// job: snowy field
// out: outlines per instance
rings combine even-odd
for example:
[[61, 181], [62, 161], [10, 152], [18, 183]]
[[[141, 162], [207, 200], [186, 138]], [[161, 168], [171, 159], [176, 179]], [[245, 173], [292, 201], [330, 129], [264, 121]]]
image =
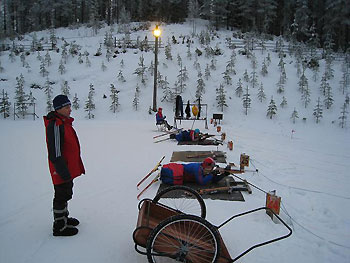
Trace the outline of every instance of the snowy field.
[[[278, 57], [276, 53], [269, 51], [272, 59], [268, 75], [264, 77], [259, 73], [259, 82], [263, 83], [267, 99], [261, 104], [256, 97], [257, 87], [251, 91], [251, 107], [245, 116], [241, 98], [235, 95], [238, 79], [243, 79], [244, 70], [252, 71], [250, 60], [237, 52], [235, 67], [236, 75], [232, 75], [232, 86], [225, 84], [227, 104], [221, 130], [228, 135], [223, 146], [178, 146], [173, 140], [155, 144], [152, 137], [159, 134], [154, 122], [154, 115], [149, 115], [147, 111], [152, 102], [153, 78], [150, 74], [144, 88], [134, 73], [141, 53], [130, 50], [107, 63], [104, 48], [100, 57], [93, 56], [104, 37], [104, 28], [97, 36], [91, 37], [91, 29], [82, 28], [78, 30], [57, 30], [57, 36], [67, 38], [68, 42], [75, 40], [90, 53], [91, 67], [78, 63], [76, 57], [70, 57], [66, 65], [66, 73], [61, 75], [57, 70], [61, 55], [54, 52], [50, 54], [53, 62], [49, 69], [49, 79], [53, 81], [53, 96], [59, 94], [62, 82], [67, 79], [71, 88], [71, 98], [77, 93], [81, 103], [81, 109], [72, 112], [75, 128], [79, 136], [86, 175], [76, 178], [73, 199], [69, 204], [70, 213], [81, 221], [78, 235], [70, 238], [52, 236], [52, 203], [53, 189], [48, 169], [44, 127], [42, 116], [46, 114], [46, 96], [43, 90], [32, 90], [37, 100], [37, 113], [40, 118], [34, 121], [29, 117], [24, 120], [0, 119], [0, 249], [0, 262], [9, 263], [83, 262], [87, 263], [104, 262], [147, 263], [147, 258], [135, 252], [132, 237], [138, 215], [136, 183], [165, 155], [164, 163], [169, 162], [173, 151], [200, 150], [225, 150], [229, 162], [239, 163], [239, 154], [244, 153], [250, 156], [250, 170], [258, 169], [259, 173], [247, 172], [242, 177], [265, 191], [275, 190], [282, 199], [281, 217], [293, 228], [293, 235], [288, 239], [254, 250], [238, 261], [255, 263], [272, 262], [325, 262], [350, 263], [350, 177], [350, 135], [348, 127], [341, 129], [337, 123], [345, 97], [339, 90], [342, 61], [334, 61], [334, 78], [329, 81], [333, 89], [334, 103], [330, 110], [324, 109], [320, 123], [314, 123], [313, 112], [317, 100], [320, 96], [319, 88], [325, 62], [321, 60], [319, 78], [314, 82], [311, 70], [306, 70], [311, 91], [311, 103], [306, 109], [301, 101], [294, 58], [287, 55], [285, 62], [287, 80], [284, 94], [276, 94], [276, 84], [279, 78]], [[230, 223], [220, 231], [232, 257], [237, 255], [255, 243], [286, 233], [281, 225], [273, 223], [269, 217], [262, 212]], [[12, 102], [15, 95], [16, 78], [22, 73], [25, 80], [25, 90], [28, 95], [32, 83], [44, 84], [47, 78], [40, 75], [37, 53], [27, 56], [26, 60], [31, 67], [30, 72], [22, 66], [19, 56], [14, 62], [10, 62], [8, 51], [1, 53], [0, 59], [4, 72], [0, 73], [1, 86], [8, 94]], [[194, 37], [191, 60], [186, 56], [187, 48], [184, 44], [172, 45], [173, 61], [167, 61], [162, 48], [159, 57], [161, 74], [167, 77], [172, 88], [177, 77], [179, 68], [175, 57], [180, 53], [190, 75], [186, 90], [182, 96], [185, 102], [194, 101], [197, 82], [197, 71], [193, 66], [195, 47], [203, 49]], [[216, 226], [235, 214], [265, 205], [265, 194], [253, 187], [253, 194], [242, 193], [246, 202], [235, 202], [206, 200], [208, 221]], [[231, 49], [225, 49], [225, 36], [231, 36], [232, 32], [222, 31], [210, 45], [214, 47], [217, 43], [224, 51], [224, 55], [216, 56], [217, 68], [206, 81], [205, 92], [202, 102], [208, 104], [208, 118], [220, 111], [216, 107], [216, 90], [223, 81], [222, 74], [231, 55]], [[191, 25], [170, 25], [162, 27], [164, 43], [171, 36], [190, 35], [192, 29]], [[87, 120], [83, 105], [87, 98], [90, 82], [95, 86], [95, 119]], [[109, 87], [112, 82], [119, 91], [119, 112], [110, 113]], [[272, 95], [275, 99], [279, 109], [272, 120], [265, 116]], [[157, 101], [172, 125], [173, 103]], [[193, 127], [220, 137], [213, 125], [209, 124], [209, 130], [204, 130], [204, 122], [196, 121]], [[137, 82], [141, 90], [139, 109], [135, 111], [132, 105]], [[268, 52], [256, 51], [259, 72], [263, 60]], [[154, 56], [153, 51], [143, 52], [146, 66], [150, 64]], [[210, 60], [203, 55], [198, 58], [203, 73]], [[145, 193], [144, 197], [153, 198], [158, 188], [159, 182]], [[138, 36], [152, 38], [151, 32], [139, 31], [131, 35], [132, 40]], [[294, 107], [299, 111], [299, 118], [294, 124], [290, 118]], [[279, 105], [283, 95], [288, 99], [288, 106], [282, 110]], [[126, 82], [118, 82], [117, 77], [119, 70], [123, 70]], [[227, 146], [228, 139], [234, 141], [234, 150], [230, 152]], [[197, 34], [206, 27], [197, 24]], [[48, 32], [38, 32], [38, 37], [48, 36]], [[106, 71], [101, 70], [102, 60], [107, 65]], [[181, 127], [190, 128], [193, 122], [188, 122]], [[124, 69], [119, 65], [122, 58], [125, 63]], [[108, 99], [102, 99], [104, 93]]]

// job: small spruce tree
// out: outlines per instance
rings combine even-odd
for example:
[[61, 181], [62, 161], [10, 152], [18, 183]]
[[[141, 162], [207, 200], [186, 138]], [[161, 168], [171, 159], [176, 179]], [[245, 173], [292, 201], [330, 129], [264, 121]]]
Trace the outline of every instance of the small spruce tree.
[[94, 85], [90, 83], [89, 93], [88, 94], [88, 98], [85, 104], [85, 112], [87, 112], [87, 118], [89, 119], [93, 119], [95, 117], [93, 113], [96, 107], [94, 101], [94, 96], [95, 92], [93, 86]]
[[323, 115], [322, 105], [320, 101], [320, 97], [318, 97], [317, 103], [315, 108], [314, 109], [313, 114], [315, 118], [317, 124], [318, 122], [319, 124], [320, 119], [324, 116]]
[[270, 119], [274, 118], [272, 117], [277, 114], [277, 107], [274, 100], [273, 101], [273, 97], [272, 96], [267, 110], [267, 115]]

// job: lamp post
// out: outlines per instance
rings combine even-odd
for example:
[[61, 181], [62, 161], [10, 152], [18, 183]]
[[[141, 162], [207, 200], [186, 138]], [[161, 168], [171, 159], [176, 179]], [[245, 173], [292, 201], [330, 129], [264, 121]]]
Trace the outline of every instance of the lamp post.
[[157, 110], [157, 77], [158, 71], [157, 73], [158, 59], [158, 38], [159, 38], [161, 34], [161, 30], [157, 27], [159, 26], [157, 24], [156, 27], [153, 31], [153, 35], [155, 36], [155, 47], [154, 51], [155, 53], [154, 72], [154, 81], [153, 100], [153, 111], [156, 112]]

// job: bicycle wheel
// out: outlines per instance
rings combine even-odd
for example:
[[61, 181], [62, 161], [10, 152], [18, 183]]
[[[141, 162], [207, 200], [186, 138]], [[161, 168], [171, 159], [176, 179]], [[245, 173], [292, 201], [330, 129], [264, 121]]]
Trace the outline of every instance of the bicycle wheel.
[[203, 199], [198, 192], [191, 188], [186, 186], [171, 186], [163, 190], [156, 195], [153, 200], [154, 203], [160, 203], [169, 207], [175, 210], [180, 213], [186, 214], [190, 214], [198, 216], [205, 218], [206, 216], [206, 207]]
[[220, 241], [219, 234], [216, 228], [203, 218], [192, 215], [183, 215], [185, 214], [171, 217], [163, 221], [156, 227], [152, 231], [147, 241], [147, 258], [150, 263], [168, 263], [175, 262], [198, 263], [216, 263], [220, 252]]

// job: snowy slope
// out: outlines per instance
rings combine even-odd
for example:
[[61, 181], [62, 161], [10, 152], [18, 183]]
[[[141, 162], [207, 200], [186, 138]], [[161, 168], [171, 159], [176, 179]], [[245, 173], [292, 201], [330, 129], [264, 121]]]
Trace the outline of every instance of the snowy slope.
[[[54, 82], [54, 95], [59, 94], [62, 82], [68, 80], [72, 96], [77, 92], [82, 108], [73, 112], [74, 124], [81, 142], [83, 160], [88, 174], [75, 180], [74, 197], [69, 206], [72, 215], [80, 219], [79, 235], [69, 238], [55, 238], [51, 235], [52, 219], [52, 199], [53, 191], [47, 165], [47, 157], [42, 118], [46, 110], [45, 93], [41, 90], [32, 90], [37, 102], [37, 113], [40, 118], [35, 121], [28, 117], [24, 120], [0, 119], [0, 180], [0, 262], [147, 262], [147, 258], [134, 252], [132, 237], [137, 217], [136, 183], [165, 155], [164, 163], [169, 162], [173, 151], [190, 150], [204, 150], [199, 146], [178, 146], [172, 140], [154, 144], [152, 137], [158, 133], [154, 123], [154, 116], [147, 113], [152, 102], [153, 78], [149, 73], [146, 87], [142, 86], [138, 77], [134, 73], [141, 55], [141, 51], [130, 50], [107, 63], [104, 47], [102, 57], [93, 57], [109, 28], [102, 29], [97, 36], [92, 36], [90, 29], [82, 28], [76, 30], [58, 29], [55, 34], [69, 42], [74, 40], [90, 53], [91, 68], [77, 62], [77, 57], [70, 57], [65, 67], [67, 71], [63, 76], [57, 71], [61, 54], [50, 52], [53, 64], [48, 68], [50, 81]], [[350, 226], [349, 199], [350, 138], [348, 128], [342, 129], [338, 126], [338, 118], [345, 99], [338, 87], [342, 76], [341, 61], [336, 61], [334, 67], [334, 78], [329, 82], [333, 89], [335, 103], [330, 110], [325, 110], [321, 122], [316, 124], [311, 116], [319, 94], [319, 87], [325, 64], [322, 59], [318, 82], [313, 82], [311, 70], [306, 71], [311, 91], [311, 103], [306, 109], [301, 103], [294, 57], [285, 57], [287, 80], [284, 96], [288, 99], [288, 107], [282, 110], [279, 106], [282, 96], [276, 93], [279, 74], [277, 54], [270, 51], [272, 61], [265, 78], [259, 73], [263, 59], [267, 57], [267, 52], [256, 51], [258, 80], [263, 83], [267, 99], [261, 104], [256, 97], [257, 89], [251, 90], [252, 105], [246, 117], [241, 100], [234, 93], [239, 78], [243, 78], [244, 71], [252, 72], [251, 61], [237, 51], [237, 56], [235, 69], [237, 74], [232, 76], [232, 86], [225, 86], [228, 106], [224, 111], [223, 131], [227, 133], [227, 140], [234, 140], [234, 151], [229, 151], [226, 146], [219, 146], [218, 150], [226, 151], [228, 161], [238, 163], [240, 154], [244, 152], [250, 156], [251, 160], [249, 169], [258, 169], [259, 173], [246, 173], [241, 176], [265, 191], [276, 190], [278, 195], [282, 197], [282, 216], [294, 229], [292, 237], [277, 243], [252, 251], [238, 262], [350, 262]], [[233, 257], [255, 243], [284, 233], [282, 227], [274, 223], [262, 212], [225, 226], [221, 233]], [[25, 57], [32, 71], [23, 68], [18, 56], [13, 64], [9, 59], [8, 52], [3, 52], [0, 57], [1, 64], [6, 70], [0, 74], [1, 86], [13, 101], [16, 78], [22, 73], [25, 80], [25, 90], [28, 94], [32, 83], [43, 85], [47, 79], [40, 76], [37, 52]], [[180, 54], [190, 76], [183, 99], [193, 101], [198, 77], [193, 65], [195, 48], [204, 49], [194, 37], [191, 61], [186, 57], [187, 47], [181, 44], [172, 45], [173, 62], [166, 60], [163, 48], [159, 56], [161, 74], [167, 77], [172, 88], [177, 77], [179, 68], [175, 57]], [[245, 202], [206, 201], [209, 222], [218, 225], [234, 214], [265, 205], [265, 194], [253, 187], [253, 195], [244, 194]], [[213, 48], [218, 44], [225, 53], [216, 57], [217, 68], [206, 83], [203, 103], [208, 103], [208, 118], [216, 112], [215, 91], [223, 81], [222, 75], [232, 52], [226, 48], [225, 37], [232, 37], [232, 32], [222, 31], [210, 44]], [[192, 26], [186, 25], [162, 25], [164, 45], [171, 36], [191, 35]], [[95, 120], [88, 120], [83, 108], [91, 82], [95, 88]], [[111, 82], [120, 90], [119, 96], [120, 108], [116, 114], [109, 112]], [[277, 115], [271, 120], [265, 116], [271, 96], [275, 99], [278, 109]], [[140, 104], [137, 112], [131, 107], [137, 82], [141, 88]], [[173, 116], [173, 104], [158, 101], [170, 121]], [[213, 134], [219, 135], [211, 124], [206, 131], [203, 122], [195, 122], [194, 127]], [[147, 37], [152, 40], [151, 32], [139, 31], [131, 35], [132, 39]], [[154, 57], [154, 52], [142, 52], [148, 67]], [[203, 55], [198, 58], [203, 74], [209, 59]], [[289, 119], [295, 106], [300, 117], [295, 124]], [[155, 195], [158, 185], [154, 185], [144, 196], [151, 198]], [[122, 70], [127, 82], [121, 83], [117, 81], [118, 70]], [[197, 33], [206, 28], [198, 20]], [[48, 37], [48, 32], [37, 32], [38, 37]], [[108, 69], [104, 72], [100, 69], [103, 60]], [[119, 63], [123, 59], [125, 64], [123, 69]], [[187, 122], [184, 127], [191, 127], [192, 122]], [[216, 146], [205, 148], [215, 150]]]

